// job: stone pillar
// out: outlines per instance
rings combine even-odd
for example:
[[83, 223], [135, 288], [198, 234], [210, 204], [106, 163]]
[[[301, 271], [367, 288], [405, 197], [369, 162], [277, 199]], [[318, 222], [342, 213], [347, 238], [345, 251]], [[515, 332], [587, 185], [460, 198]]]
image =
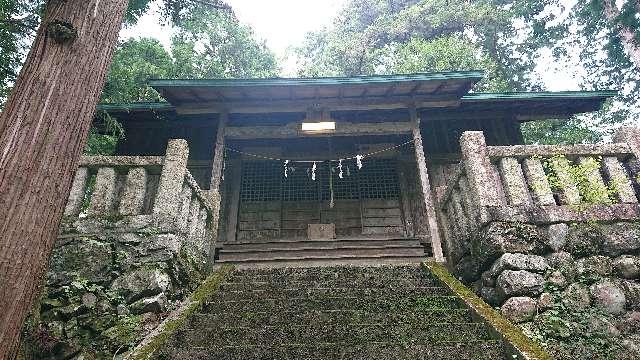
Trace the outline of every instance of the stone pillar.
[[442, 249], [441, 241], [435, 208], [435, 203], [431, 189], [423, 146], [420, 128], [420, 119], [415, 108], [411, 108], [410, 112], [413, 124], [413, 136], [416, 160], [418, 168], [418, 173], [424, 200], [428, 224], [433, 255], [437, 262], [443, 262], [445, 261]]
[[164, 160], [156, 197], [153, 209], [153, 214], [157, 217], [161, 224], [175, 226], [179, 220], [182, 200], [181, 195], [185, 179], [185, 174], [187, 170], [187, 162], [189, 153], [187, 141], [182, 139], [174, 139], [169, 141]]
[[130, 169], [126, 179], [122, 196], [119, 207], [119, 213], [122, 215], [138, 215], [142, 213], [144, 206], [144, 202], [146, 194], [147, 182], [147, 172], [145, 168], [140, 167]]
[[616, 132], [613, 137], [613, 141], [619, 143], [626, 143], [629, 145], [634, 156], [640, 162], [640, 129], [633, 127], [620, 127]]
[[228, 113], [221, 113], [219, 119], [214, 153], [212, 165], [212, 172], [210, 186], [207, 197], [212, 207], [212, 218], [210, 224], [211, 237], [214, 243], [217, 238], [217, 231], [218, 227], [220, 203], [221, 199], [220, 192], [220, 185], [222, 180], [224, 169], [225, 137], [225, 131], [228, 118]]
[[481, 131], [467, 131], [462, 134], [460, 141], [463, 165], [469, 182], [469, 186], [479, 206], [496, 206], [501, 205], [501, 203], [493, 168], [489, 158], [485, 138]]
[[92, 194], [88, 213], [93, 216], [101, 216], [110, 214], [113, 210], [112, 207], [115, 199], [116, 179], [116, 173], [114, 168], [103, 167], [98, 170], [96, 178], [95, 188], [93, 194]]
[[523, 170], [530, 182], [535, 203], [543, 206], [556, 204], [553, 194], [542, 164], [540, 159], [528, 158], [523, 161]]
[[501, 158], [498, 165], [503, 179], [503, 184], [508, 201], [510, 205], [518, 206], [523, 205], [529, 205], [530, 203], [529, 192], [523, 172], [522, 168], [517, 159], [511, 157]]
[[227, 113], [221, 113], [217, 130], [217, 134], [215, 147], [212, 164], [212, 171], [210, 185], [210, 190], [214, 191], [219, 191], [219, 187], [221, 183], [222, 179], [223, 166], [224, 158], [225, 140], [224, 136], [228, 115]]
[[620, 161], [615, 157], [606, 157], [602, 159], [605, 172], [612, 181], [621, 203], [638, 203], [632, 183], [628, 177], [626, 171]]
[[65, 208], [64, 215], [67, 216], [74, 216], [78, 215], [81, 209], [84, 198], [86, 186], [88, 175], [88, 169], [83, 167], [79, 167], [77, 171], [70, 192], [68, 201]]

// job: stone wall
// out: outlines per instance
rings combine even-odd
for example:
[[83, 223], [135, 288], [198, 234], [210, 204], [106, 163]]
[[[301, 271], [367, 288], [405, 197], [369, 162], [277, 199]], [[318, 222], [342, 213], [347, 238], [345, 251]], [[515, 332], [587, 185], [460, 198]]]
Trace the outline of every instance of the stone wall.
[[530, 337], [540, 340], [554, 357], [567, 359], [582, 358], [599, 358], [632, 359], [640, 357], [640, 222], [635, 222], [554, 224], [542, 226], [520, 223], [492, 222], [478, 232], [471, 240], [469, 250], [455, 266], [455, 273], [489, 304], [499, 308], [504, 315], [523, 329]]
[[[84, 158], [77, 175], [42, 289], [40, 302], [24, 327], [22, 356], [26, 359], [110, 359], [129, 350], [162, 321], [166, 314], [197, 286], [208, 273], [218, 214], [210, 203], [217, 198], [201, 190], [186, 169], [188, 150], [184, 140], [171, 140], [166, 157], [154, 158], [129, 157]], [[154, 186], [147, 175], [157, 173]], [[96, 173], [93, 183], [88, 174]]]
[[462, 158], [444, 191], [439, 198], [438, 209], [446, 246], [448, 264], [457, 276], [476, 291], [481, 297], [523, 328], [528, 335], [541, 341], [556, 358], [640, 358], [640, 224], [640, 129], [622, 127], [614, 138], [615, 143], [586, 145], [487, 146], [482, 132], [465, 132], [461, 138]]

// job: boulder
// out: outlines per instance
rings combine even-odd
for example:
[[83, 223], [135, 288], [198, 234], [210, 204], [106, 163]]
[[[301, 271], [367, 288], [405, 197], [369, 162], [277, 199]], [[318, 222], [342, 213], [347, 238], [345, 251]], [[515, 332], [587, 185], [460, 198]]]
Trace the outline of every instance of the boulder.
[[557, 289], [564, 289], [568, 284], [568, 282], [566, 278], [562, 273], [562, 272], [556, 270], [550, 273], [547, 278], [547, 283]]
[[168, 290], [170, 285], [170, 279], [168, 275], [159, 269], [150, 269], [142, 268], [130, 272], [116, 279], [112, 284], [111, 289], [116, 291], [125, 297], [128, 304], [144, 297], [148, 297], [160, 294]]
[[535, 300], [529, 297], [510, 297], [501, 307], [501, 311], [504, 316], [511, 321], [515, 323], [519, 323], [528, 321], [532, 320], [536, 313], [537, 305]]
[[505, 299], [514, 296], [524, 296], [528, 295], [532, 296], [536, 296], [541, 293], [544, 283], [544, 279], [542, 275], [537, 274], [522, 270], [517, 271], [511, 270], [504, 270], [497, 279], [497, 293], [500, 299]]
[[625, 359], [640, 359], [640, 334], [635, 334], [621, 341], [621, 344], [626, 354]]
[[77, 278], [87, 279], [89, 283], [107, 284], [111, 279], [111, 267], [113, 255], [110, 244], [97, 241], [90, 237], [79, 237], [71, 241], [67, 241], [64, 246], [56, 246], [52, 254], [47, 275], [47, 285], [51, 287], [56, 287], [69, 284]]
[[621, 319], [617, 325], [619, 331], [624, 334], [629, 334], [636, 333], [640, 332], [640, 312], [634, 311], [628, 313]]
[[640, 310], [640, 283], [635, 281], [625, 280], [620, 281], [620, 286], [624, 294], [627, 301], [627, 306], [631, 309]]
[[503, 270], [524, 270], [532, 272], [544, 273], [549, 267], [544, 257], [536, 255], [530, 255], [515, 253], [504, 253], [493, 265], [487, 275], [491, 277], [497, 277]]
[[560, 223], [558, 224], [553, 224], [547, 227], [546, 232], [545, 244], [554, 251], [559, 251], [563, 248], [566, 243], [566, 239], [569, 231], [568, 225], [564, 223]]
[[163, 263], [174, 259], [178, 254], [182, 243], [186, 242], [186, 240], [183, 236], [174, 234], [162, 234], [150, 236], [145, 239], [136, 249], [138, 253], [136, 259], [137, 262], [141, 264], [156, 263]]
[[455, 273], [464, 283], [468, 284], [473, 282], [479, 279], [481, 270], [480, 265], [476, 259], [472, 256], [466, 256], [461, 259], [455, 266]]
[[606, 312], [612, 314], [619, 314], [624, 313], [625, 310], [626, 300], [624, 292], [617, 286], [614, 283], [607, 281], [595, 284], [590, 287], [590, 292], [594, 300], [594, 304]]
[[624, 223], [622, 222], [609, 225], [606, 226], [606, 231], [604, 231], [604, 240], [602, 246], [602, 252], [611, 256], [618, 256], [627, 253], [632, 253], [640, 249], [640, 227], [634, 223]]
[[482, 287], [480, 291], [480, 297], [491, 306], [495, 306], [499, 305], [499, 299], [497, 294], [495, 288], [489, 287]]
[[154, 313], [161, 313], [167, 310], [168, 301], [167, 297], [163, 292], [155, 296], [141, 299], [137, 301], [130, 305], [131, 312], [135, 314]]
[[572, 226], [566, 239], [566, 243], [563, 249], [576, 257], [584, 257], [592, 255], [600, 254], [602, 249], [603, 239], [602, 229], [601, 226], [583, 224]]
[[487, 287], [494, 287], [495, 285], [495, 276], [489, 271], [484, 271], [481, 276], [482, 284]]
[[572, 283], [563, 291], [561, 296], [562, 302], [565, 306], [571, 309], [582, 309], [586, 308], [590, 306], [591, 302], [589, 291], [585, 286], [579, 283]]
[[82, 297], [82, 303], [85, 307], [90, 308], [91, 308], [95, 307], [96, 303], [97, 303], [98, 299], [96, 295], [92, 293], [84, 293]]
[[555, 301], [553, 295], [549, 293], [546, 292], [541, 294], [537, 301], [537, 307], [539, 311], [544, 311], [553, 308], [555, 304]]
[[479, 263], [481, 268], [486, 268], [504, 253], [513, 253], [540, 254], [544, 251], [545, 246], [538, 228], [534, 225], [516, 223], [496, 222], [492, 222], [478, 235], [472, 239], [471, 250], [471, 254]]
[[640, 278], [640, 257], [628, 255], [623, 255], [613, 260], [613, 267], [617, 275], [625, 279], [635, 279]]
[[551, 253], [545, 256], [548, 264], [551, 268], [556, 269], [563, 271], [568, 268], [572, 267], [574, 263], [574, 259], [572, 255], [567, 252], [561, 251], [557, 252]]
[[607, 277], [611, 274], [613, 270], [612, 263], [610, 258], [605, 256], [598, 255], [576, 260], [575, 266], [576, 274], [583, 279], [589, 281], [596, 281], [600, 278]]

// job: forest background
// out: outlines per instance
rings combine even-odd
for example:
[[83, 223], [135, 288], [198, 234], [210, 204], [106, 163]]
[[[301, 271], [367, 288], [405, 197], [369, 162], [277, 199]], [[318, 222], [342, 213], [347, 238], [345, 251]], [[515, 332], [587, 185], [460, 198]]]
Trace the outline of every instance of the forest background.
[[[617, 89], [620, 93], [598, 113], [524, 124], [523, 131], [527, 143], [580, 143], [606, 140], [615, 128], [624, 124], [637, 124], [640, 113], [640, 1], [630, 0], [345, 0], [334, 18], [322, 19], [324, 26], [319, 30], [306, 33], [302, 42], [291, 44], [285, 58], [276, 55], [250, 26], [240, 21], [233, 8], [233, 0], [227, 3], [213, 0], [130, 0], [123, 31], [102, 95], [103, 103], [127, 103], [143, 101], [163, 101], [160, 95], [146, 84], [149, 78], [265, 78], [293, 74], [300, 77], [339, 76], [466, 70], [485, 70], [485, 78], [472, 91], [480, 92], [544, 91], [548, 86], [540, 76], [541, 64], [570, 64], [566, 72], [581, 75], [575, 81], [581, 90]], [[0, 0], [0, 104], [6, 100], [38, 28], [45, 0]], [[99, 122], [89, 138], [86, 153], [108, 154], [125, 134], [116, 120], [104, 114], [98, 114]], [[150, 17], [168, 31], [169, 40], [163, 42], [158, 37], [126, 36], [134, 32], [140, 19]]]

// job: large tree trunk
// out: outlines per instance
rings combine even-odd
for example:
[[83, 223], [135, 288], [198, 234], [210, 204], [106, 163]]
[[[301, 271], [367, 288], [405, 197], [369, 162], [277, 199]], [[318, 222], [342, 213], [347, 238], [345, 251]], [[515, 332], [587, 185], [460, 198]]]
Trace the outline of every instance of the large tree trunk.
[[[75, 170], [84, 145], [112, 56], [128, 0], [49, 0], [44, 18], [36, 39], [4, 110], [0, 117], [0, 359], [8, 359], [15, 354], [20, 328], [31, 306], [36, 288], [44, 273], [56, 236]], [[64, 31], [74, 27], [78, 35], [73, 37], [73, 31]], [[61, 30], [54, 34], [53, 28]]]

